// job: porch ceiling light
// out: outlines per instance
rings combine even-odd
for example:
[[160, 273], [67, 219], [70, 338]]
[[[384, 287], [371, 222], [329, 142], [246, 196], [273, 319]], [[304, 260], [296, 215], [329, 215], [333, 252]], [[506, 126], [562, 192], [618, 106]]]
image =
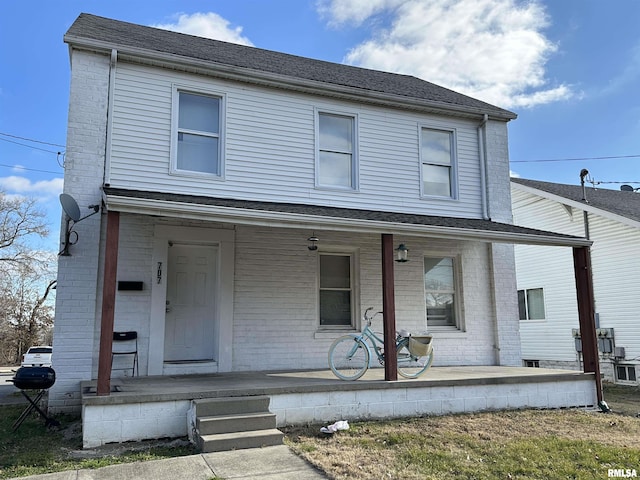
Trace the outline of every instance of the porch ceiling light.
[[401, 263], [408, 262], [408, 253], [409, 249], [402, 243], [395, 250], [396, 253], [396, 257], [395, 261]]
[[320, 239], [314, 235], [316, 234], [314, 234], [308, 238], [307, 241], [309, 242], [308, 249], [311, 251], [315, 251], [318, 249], [318, 245], [317, 244], [319, 240]]

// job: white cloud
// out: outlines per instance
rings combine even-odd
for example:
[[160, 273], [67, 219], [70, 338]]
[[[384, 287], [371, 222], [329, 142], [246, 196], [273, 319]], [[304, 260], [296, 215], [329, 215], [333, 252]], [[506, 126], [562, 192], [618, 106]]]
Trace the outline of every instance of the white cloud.
[[52, 196], [59, 195], [63, 190], [63, 178], [55, 178], [50, 180], [46, 180], [33, 182], [29, 179], [21, 176], [9, 176], [7, 177], [0, 177], [0, 189], [4, 190], [7, 194], [36, 195], [41, 196]]
[[543, 33], [549, 21], [543, 6], [535, 0], [524, 3], [517, 0], [362, 0], [323, 0], [318, 4], [319, 12], [331, 17], [330, 24], [351, 22], [358, 25], [374, 15], [390, 15], [389, 27], [373, 34], [371, 38], [352, 49], [345, 58], [346, 63], [387, 71], [412, 75], [505, 108], [533, 106], [573, 98], [575, 94], [569, 84], [551, 85], [545, 75], [545, 63], [558, 48]]
[[243, 28], [239, 26], [235, 27], [231, 27], [230, 22], [216, 13], [208, 12], [209, 13], [180, 14], [175, 14], [175, 23], [170, 23], [151, 25], [153, 27], [169, 30], [192, 35], [244, 45], [253, 46], [252, 42], [246, 37], [242, 35]]

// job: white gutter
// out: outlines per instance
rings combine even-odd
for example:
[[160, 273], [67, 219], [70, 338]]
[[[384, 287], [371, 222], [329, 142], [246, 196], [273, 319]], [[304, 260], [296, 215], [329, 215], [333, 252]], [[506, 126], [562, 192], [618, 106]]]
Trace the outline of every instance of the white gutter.
[[514, 243], [537, 245], [562, 246], [590, 246], [592, 242], [584, 238], [494, 231], [432, 225], [424, 225], [334, 217], [327, 217], [296, 213], [268, 211], [161, 200], [110, 195], [104, 195], [104, 200], [108, 210], [135, 214], [177, 217], [188, 219], [210, 221], [225, 221], [238, 224], [270, 227], [312, 229], [324, 228], [337, 231], [367, 233], [392, 233], [415, 236], [425, 236], [447, 239], [463, 239], [487, 242]]
[[117, 49], [112, 49], [111, 52], [108, 92], [108, 103], [105, 146], [104, 180], [103, 184], [110, 184], [111, 162], [111, 147], [113, 120], [114, 98], [114, 93], [116, 77], [116, 70], [118, 55]]
[[477, 130], [480, 161], [480, 171], [481, 193], [482, 217], [486, 220], [490, 220], [490, 215], [488, 205], [488, 183], [486, 177], [486, 172], [488, 168], [486, 154], [486, 124], [488, 121], [488, 115], [484, 114], [482, 122], [478, 125]]
[[[284, 88], [305, 93], [331, 95], [353, 101], [366, 101], [390, 107], [427, 111], [435, 113], [453, 113], [469, 117], [475, 117], [485, 114], [485, 109], [479, 107], [461, 106], [448, 103], [390, 94], [313, 80], [310, 80], [248, 68], [218, 63], [180, 55], [153, 51], [142, 48], [121, 45], [117, 46], [120, 61], [127, 60], [144, 63], [145, 58], [150, 65], [155, 62], [177, 66], [187, 71], [203, 73], [225, 79], [277, 88]], [[76, 48], [80, 47], [97, 51], [110, 51], [113, 47], [112, 43], [65, 34], [64, 41]], [[503, 115], [496, 113], [490, 118], [503, 121], [508, 121], [518, 116], [505, 110]]]

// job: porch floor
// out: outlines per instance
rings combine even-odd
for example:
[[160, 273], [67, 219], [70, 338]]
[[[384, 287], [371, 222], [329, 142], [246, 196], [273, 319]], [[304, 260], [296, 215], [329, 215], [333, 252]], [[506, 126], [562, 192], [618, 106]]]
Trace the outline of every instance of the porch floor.
[[262, 395], [278, 395], [296, 393], [329, 392], [409, 388], [493, 385], [577, 381], [594, 378], [594, 374], [568, 370], [537, 368], [492, 366], [459, 366], [455, 367], [433, 367], [418, 379], [400, 379], [394, 382], [384, 381], [384, 368], [372, 368], [358, 381], [344, 381], [336, 378], [330, 370], [235, 372], [212, 374], [112, 378], [111, 383], [111, 394], [107, 396], [96, 396], [96, 380], [81, 383], [82, 405], [112, 405], [206, 398]]

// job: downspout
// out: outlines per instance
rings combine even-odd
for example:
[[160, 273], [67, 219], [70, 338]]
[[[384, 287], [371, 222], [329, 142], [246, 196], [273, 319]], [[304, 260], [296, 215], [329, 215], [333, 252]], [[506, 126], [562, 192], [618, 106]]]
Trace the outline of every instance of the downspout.
[[103, 179], [103, 185], [110, 185], [111, 144], [111, 140], [113, 123], [114, 94], [116, 77], [117, 56], [118, 54], [116, 49], [112, 49], [111, 53], [109, 77], [108, 92], [108, 104], [106, 128], [105, 151], [105, 159]]
[[488, 121], [488, 114], [484, 114], [482, 122], [478, 125], [477, 129], [480, 163], [480, 178], [482, 215], [484, 220], [490, 220], [488, 205], [488, 198], [486, 173], [487, 169], [486, 146], [486, 124]]

